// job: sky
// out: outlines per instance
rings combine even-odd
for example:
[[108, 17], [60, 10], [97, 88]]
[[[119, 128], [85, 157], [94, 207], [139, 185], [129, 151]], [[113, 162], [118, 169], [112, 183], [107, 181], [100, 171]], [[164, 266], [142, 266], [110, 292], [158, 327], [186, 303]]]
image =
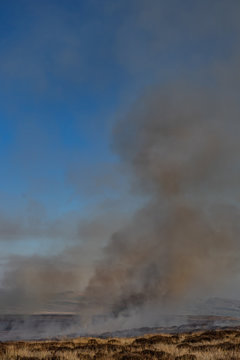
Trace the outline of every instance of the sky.
[[[1, 165], [0, 188], [0, 271], [2, 299], [0, 303], [2, 312], [36, 312], [48, 309], [57, 310], [56, 299], [60, 299], [69, 311], [73, 310], [66, 299], [70, 291], [74, 294], [74, 302], [79, 301], [79, 308], [86, 305], [83, 299], [95, 298], [90, 313], [111, 312], [117, 317], [121, 310], [119, 303], [129, 303], [124, 311], [150, 302], [139, 293], [150, 292], [157, 303], [169, 297], [180, 299], [180, 288], [168, 284], [182, 283], [185, 295], [191, 287], [195, 296], [206, 295], [212, 284], [199, 279], [203, 264], [211, 273], [218, 274], [218, 260], [212, 258], [212, 249], [220, 248], [218, 258], [222, 259], [225, 253], [238, 253], [238, 228], [226, 229], [238, 218], [239, 180], [238, 146], [239, 134], [239, 68], [240, 4], [238, 0], [167, 1], [155, 0], [40, 0], [9, 0], [0, 3], [0, 157]], [[186, 279], [185, 273], [175, 280], [172, 263], [183, 256], [179, 243], [190, 248], [187, 256], [199, 262], [194, 280]], [[232, 281], [216, 286], [216, 294], [240, 296], [236, 291], [240, 272], [231, 266], [225, 272]], [[128, 267], [133, 257], [124, 262], [133, 247], [147, 252], [146, 267], [142, 256], [134, 262], [137, 269], [142, 269], [137, 274]], [[111, 307], [102, 294], [106, 285], [103, 274], [106, 270], [115, 274], [108, 284], [116, 292]], [[119, 271], [111, 264], [119, 262], [134, 274], [130, 283], [124, 284], [118, 279]], [[164, 278], [157, 295], [140, 281], [154, 271], [152, 287], [156, 287], [156, 279]], [[161, 269], [154, 266], [164, 256], [171, 260]], [[146, 220], [144, 240], [135, 229]], [[170, 234], [163, 223], [176, 224], [176, 234]], [[198, 223], [194, 229], [188, 229], [188, 222]], [[229, 257], [225, 262], [234, 264], [238, 261]], [[226, 228], [218, 229], [219, 217]], [[210, 253], [207, 265], [203, 254]], [[201, 285], [199, 290], [192, 285], [198, 281]], [[122, 290], [130, 295], [122, 300]], [[198, 211], [205, 212], [197, 221]], [[146, 250], [149, 237], [152, 247]], [[206, 243], [196, 236], [200, 232]], [[122, 285], [115, 290], [115, 281]], [[185, 236], [195, 240], [182, 241]], [[103, 270], [103, 263], [108, 264], [108, 268]], [[158, 258], [152, 251], [157, 248]], [[168, 248], [172, 241], [173, 252]]]

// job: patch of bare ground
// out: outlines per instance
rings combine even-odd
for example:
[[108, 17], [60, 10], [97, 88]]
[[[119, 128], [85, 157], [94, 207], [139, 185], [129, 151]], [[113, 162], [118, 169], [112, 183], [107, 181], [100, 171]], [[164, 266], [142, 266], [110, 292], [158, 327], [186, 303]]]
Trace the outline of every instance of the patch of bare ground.
[[156, 335], [149, 335], [133, 338], [109, 338], [105, 339], [99, 338], [79, 338], [71, 340], [47, 341], [32, 341], [26, 342], [22, 341], [10, 342], [0, 342], [0, 359], [3, 360], [104, 360], [187, 360], [240, 360], [240, 330], [236, 329], [224, 330], [205, 331], [194, 333], [167, 335], [160, 334]]

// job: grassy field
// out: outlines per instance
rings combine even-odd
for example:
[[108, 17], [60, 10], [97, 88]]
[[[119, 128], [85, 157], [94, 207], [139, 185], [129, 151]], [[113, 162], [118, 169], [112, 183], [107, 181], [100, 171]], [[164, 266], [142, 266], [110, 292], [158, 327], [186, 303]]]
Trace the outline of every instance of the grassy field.
[[88, 360], [93, 359], [106, 360], [110, 359], [121, 360], [140, 360], [147, 359], [178, 360], [233, 360], [240, 359], [240, 330], [236, 329], [222, 330], [180, 334], [166, 335], [150, 335], [133, 338], [110, 338], [106, 339], [96, 338], [89, 338], [65, 339], [57, 341], [5, 342], [0, 343], [0, 360], [38, 360], [42, 359], [51, 360]]

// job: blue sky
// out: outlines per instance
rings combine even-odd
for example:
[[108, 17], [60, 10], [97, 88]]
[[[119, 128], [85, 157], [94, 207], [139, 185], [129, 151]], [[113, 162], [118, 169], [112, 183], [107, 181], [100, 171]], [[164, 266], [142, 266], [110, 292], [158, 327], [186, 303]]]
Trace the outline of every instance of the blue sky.
[[[117, 149], [113, 134], [116, 124], [137, 106], [142, 95], [152, 91], [154, 87], [162, 87], [187, 80], [197, 88], [226, 87], [226, 70], [237, 65], [239, 57], [239, 39], [240, 29], [238, 0], [167, 1], [155, 0], [10, 0], [0, 2], [0, 159], [1, 165], [0, 188], [0, 243], [2, 260], [14, 256], [26, 258], [26, 262], [31, 261], [31, 256], [60, 256], [65, 248], [68, 260], [73, 249], [87, 243], [99, 249], [105, 245], [112, 233], [122, 226], [139, 205], [146, 200], [146, 194], [137, 192], [132, 176]], [[92, 258], [99, 257], [95, 251]]]
[[[119, 102], [120, 94], [124, 86], [124, 72], [119, 64], [114, 60], [111, 49], [113, 40], [109, 30], [113, 25], [110, 15], [98, 14], [99, 4], [88, 2], [48, 2], [15, 1], [1, 4], [1, 84], [1, 161], [2, 165], [1, 188], [1, 204], [5, 211], [13, 216], [17, 212], [25, 211], [28, 202], [34, 201], [41, 204], [50, 217], [56, 217], [65, 212], [77, 209], [81, 212], [89, 202], [94, 203], [95, 201], [87, 190], [89, 180], [84, 173], [91, 171], [97, 166], [112, 164], [115, 159], [109, 147], [109, 136], [116, 107]], [[70, 181], [76, 176], [79, 182], [83, 178], [83, 189]], [[29, 252], [29, 245], [21, 250]], [[96, 190], [95, 198], [102, 195]], [[104, 25], [106, 17], [109, 24]], [[34, 243], [39, 239], [32, 239]]]

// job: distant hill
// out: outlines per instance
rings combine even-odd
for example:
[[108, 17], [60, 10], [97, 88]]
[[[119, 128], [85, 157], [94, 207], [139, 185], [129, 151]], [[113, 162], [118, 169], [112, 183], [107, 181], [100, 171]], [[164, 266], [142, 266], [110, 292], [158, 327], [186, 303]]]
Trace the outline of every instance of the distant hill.
[[240, 317], [240, 300], [221, 298], [217, 297], [213, 297], [206, 300], [200, 300], [195, 303], [191, 309], [193, 313], [200, 315], [208, 315], [227, 316]]
[[[153, 327], [149, 326], [134, 328], [126, 328], [122, 327], [116, 330], [107, 332], [101, 329], [101, 322], [97, 332], [93, 332], [95, 327], [91, 326], [91, 331], [86, 327], [82, 327], [82, 319], [81, 314], [74, 313], [70, 313], [70, 307], [66, 306], [60, 312], [46, 311], [42, 313], [34, 314], [2, 314], [0, 317], [0, 340], [17, 340], [44, 339], [64, 337], [76, 337], [86, 335], [90, 335], [104, 337], [123, 337], [138, 336], [153, 333], [178, 333], [195, 331], [200, 330], [209, 330], [221, 328], [230, 328], [240, 326], [240, 301], [237, 300], [225, 299], [215, 297], [207, 300], [200, 300], [192, 305], [188, 314], [171, 314], [159, 316], [159, 325]], [[108, 317], [98, 317], [103, 325]], [[72, 304], [71, 300], [65, 304]], [[110, 322], [115, 323], [112, 317]]]

